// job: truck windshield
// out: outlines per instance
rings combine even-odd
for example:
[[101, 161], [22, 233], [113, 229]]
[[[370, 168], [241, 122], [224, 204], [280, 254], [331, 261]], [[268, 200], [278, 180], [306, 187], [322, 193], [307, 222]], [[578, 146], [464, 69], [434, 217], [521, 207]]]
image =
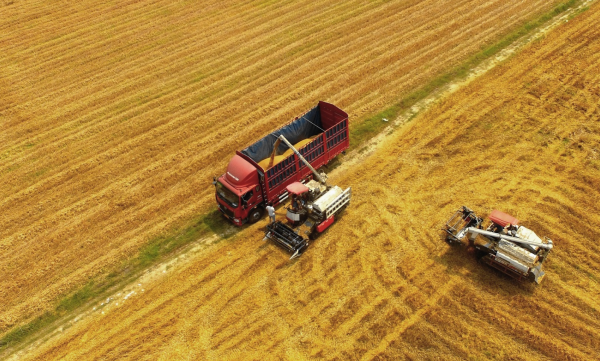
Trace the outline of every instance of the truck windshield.
[[232, 207], [237, 209], [239, 202], [239, 197], [227, 188], [221, 183], [217, 181], [216, 186], [216, 191], [219, 197]]

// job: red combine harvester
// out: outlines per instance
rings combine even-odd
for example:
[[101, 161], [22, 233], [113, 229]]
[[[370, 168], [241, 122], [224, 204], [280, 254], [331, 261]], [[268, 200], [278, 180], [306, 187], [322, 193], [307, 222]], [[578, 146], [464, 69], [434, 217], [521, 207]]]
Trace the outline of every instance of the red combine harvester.
[[286, 187], [287, 191], [291, 196], [291, 203], [287, 210], [286, 216], [289, 226], [280, 221], [269, 223], [266, 228], [265, 240], [269, 238], [288, 251], [292, 253], [291, 259], [298, 257], [308, 248], [309, 241], [300, 234], [306, 234], [310, 240], [314, 240], [330, 226], [349, 203], [351, 198], [351, 187], [344, 190], [337, 186], [327, 185], [327, 178], [325, 174], [319, 174], [283, 135], [280, 135], [280, 140], [287, 144], [292, 151], [296, 153], [302, 162], [312, 171], [315, 178], [304, 184], [300, 182], [294, 182]]
[[274, 207], [287, 199], [289, 194], [286, 187], [295, 182], [308, 182], [314, 174], [286, 144], [278, 139], [282, 135], [292, 144], [296, 144], [299, 152], [311, 166], [317, 169], [328, 163], [336, 156], [349, 147], [348, 114], [334, 105], [320, 101], [318, 105], [289, 123], [267, 135], [255, 143], [236, 153], [228, 165], [226, 173], [214, 180], [217, 204], [224, 216], [237, 226], [258, 221], [263, 215], [266, 205], [272, 203]]
[[444, 229], [446, 242], [451, 245], [464, 244], [463, 239], [467, 238], [468, 247], [473, 247], [477, 252], [479, 259], [483, 262], [517, 279], [525, 279], [540, 284], [545, 274], [542, 268], [542, 264], [553, 247], [553, 242], [546, 237], [544, 241], [528, 228], [519, 225], [519, 220], [505, 213], [495, 210], [489, 215], [490, 223], [487, 228], [483, 229], [483, 219], [479, 217], [470, 209], [464, 206], [455, 212], [446, 224]]

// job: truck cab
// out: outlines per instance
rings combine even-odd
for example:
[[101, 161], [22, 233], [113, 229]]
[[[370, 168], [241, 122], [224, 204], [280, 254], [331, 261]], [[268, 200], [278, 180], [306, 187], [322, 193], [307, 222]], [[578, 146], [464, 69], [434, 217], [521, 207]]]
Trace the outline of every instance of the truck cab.
[[263, 197], [259, 183], [257, 169], [248, 162], [238, 155], [235, 155], [229, 164], [226, 173], [217, 179], [215, 184], [216, 190], [216, 199], [222, 213], [235, 224], [239, 226], [248, 222], [252, 223], [261, 218], [264, 211], [263, 204]]

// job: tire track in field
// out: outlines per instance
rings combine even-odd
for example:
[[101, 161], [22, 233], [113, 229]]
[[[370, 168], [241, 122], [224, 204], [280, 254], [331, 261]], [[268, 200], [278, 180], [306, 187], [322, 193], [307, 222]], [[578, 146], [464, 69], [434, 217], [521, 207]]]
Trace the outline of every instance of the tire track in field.
[[[586, 359], [590, 356], [577, 350], [586, 348], [590, 349], [590, 345], [582, 345], [577, 341], [590, 334], [583, 334], [571, 326], [569, 331], [577, 334], [569, 340], [564, 340], [564, 335], [561, 331], [560, 324], [556, 323], [557, 318], [550, 317], [544, 310], [537, 310], [541, 313], [546, 313], [543, 318], [534, 317], [526, 312], [535, 307], [524, 308], [517, 302], [513, 302], [511, 310], [503, 305], [486, 306], [486, 299], [476, 295], [477, 291], [470, 287], [453, 296], [459, 303], [452, 308], [461, 309], [460, 303], [476, 310], [476, 317], [484, 320], [488, 323], [502, 329], [513, 338], [530, 345], [540, 353], [550, 358], [565, 359]], [[514, 310], [522, 310], [522, 314], [515, 314]], [[593, 338], [596, 332], [588, 328]], [[532, 301], [523, 299], [523, 303], [529, 303]], [[494, 294], [489, 294], [487, 298], [491, 299]], [[515, 324], [519, 324], [519, 329], [515, 329]], [[563, 336], [558, 339], [557, 334], [561, 334]], [[592, 350], [595, 345], [591, 345]]]
[[361, 360], [372, 360], [386, 350], [390, 343], [399, 338], [401, 334], [405, 332], [410, 327], [420, 320], [423, 314], [436, 304], [440, 298], [452, 290], [458, 280], [459, 276], [454, 276], [444, 285], [440, 289], [434, 293], [432, 297], [428, 298], [424, 307], [419, 309], [408, 318], [404, 320], [391, 332], [386, 335], [376, 348], [361, 357]]

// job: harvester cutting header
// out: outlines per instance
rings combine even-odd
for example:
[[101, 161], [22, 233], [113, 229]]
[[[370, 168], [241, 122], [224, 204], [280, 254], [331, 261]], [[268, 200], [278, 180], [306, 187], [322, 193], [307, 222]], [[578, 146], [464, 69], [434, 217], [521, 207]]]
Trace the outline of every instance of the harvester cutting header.
[[544, 241], [528, 228], [519, 225], [519, 220], [505, 213], [495, 210], [489, 215], [490, 223], [487, 228], [483, 230], [483, 219], [479, 217], [470, 209], [464, 206], [457, 210], [454, 214], [446, 223], [444, 230], [446, 234], [445, 241], [451, 245], [463, 244], [463, 239], [467, 238], [469, 247], [474, 247], [481, 261], [517, 279], [526, 279], [540, 284], [545, 274], [542, 268], [542, 264], [553, 247], [552, 241], [546, 237]]

